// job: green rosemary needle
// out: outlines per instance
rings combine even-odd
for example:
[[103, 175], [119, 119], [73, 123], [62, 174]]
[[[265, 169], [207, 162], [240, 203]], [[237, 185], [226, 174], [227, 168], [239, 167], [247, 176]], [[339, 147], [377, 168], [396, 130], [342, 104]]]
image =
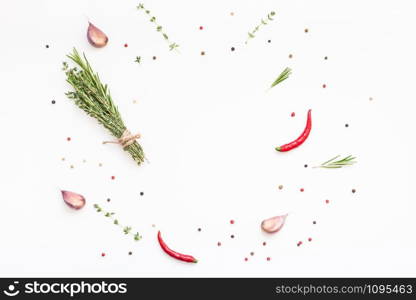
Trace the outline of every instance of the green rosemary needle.
[[337, 159], [341, 156], [339, 155], [338, 155], [333, 158], [325, 162], [318, 166], [313, 167], [316, 168], [329, 168], [327, 169], [335, 168], [339, 168], [352, 165], [357, 162], [354, 160], [357, 158], [350, 155], [342, 159], [336, 160]]
[[278, 84], [285, 80], [290, 76], [292, 71], [289, 67], [285, 68], [277, 78], [271, 85], [270, 88], [272, 88]]
[[121, 227], [125, 235], [132, 235], [134, 240], [137, 241], [138, 241], [142, 238], [140, 234], [138, 232], [134, 233], [132, 233], [132, 227], [128, 226], [124, 226], [120, 224], [118, 220], [114, 218], [115, 213], [111, 212], [105, 212], [98, 204], [94, 204], [94, 206], [95, 210], [99, 213], [103, 213], [104, 216], [109, 218], [113, 220], [113, 224], [118, 226]]
[[[138, 142], [134, 139], [139, 135], [132, 136], [126, 128], [117, 107], [114, 103], [111, 96], [107, 85], [102, 83], [97, 73], [94, 72], [85, 55], [81, 56], [74, 47], [72, 54], [66, 56], [78, 66], [70, 69], [65, 61], [63, 64], [63, 69], [67, 77], [67, 82], [72, 86], [74, 90], [66, 93], [67, 97], [73, 100], [76, 105], [83, 110], [90, 116], [94, 118], [112, 133], [118, 139], [118, 143], [123, 146], [124, 150], [130, 153], [132, 157], [139, 165], [146, 159], [142, 148]], [[128, 142], [125, 143], [127, 138]]]

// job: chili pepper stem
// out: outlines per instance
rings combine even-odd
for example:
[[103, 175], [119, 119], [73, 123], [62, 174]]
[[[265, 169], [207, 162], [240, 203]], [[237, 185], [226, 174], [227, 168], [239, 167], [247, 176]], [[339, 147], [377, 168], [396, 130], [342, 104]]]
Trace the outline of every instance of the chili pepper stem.
[[275, 150], [280, 152], [281, 151], [281, 147], [276, 147]]

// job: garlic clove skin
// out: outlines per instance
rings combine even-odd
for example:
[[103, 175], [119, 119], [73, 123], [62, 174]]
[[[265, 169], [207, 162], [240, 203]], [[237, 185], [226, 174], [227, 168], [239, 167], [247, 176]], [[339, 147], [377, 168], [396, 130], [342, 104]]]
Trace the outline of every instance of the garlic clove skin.
[[101, 48], [105, 46], [108, 42], [108, 38], [105, 33], [98, 28], [96, 26], [89, 22], [89, 24], [87, 32], [87, 36], [89, 43], [93, 46], [97, 48]]
[[284, 215], [272, 217], [268, 219], [262, 221], [261, 226], [262, 230], [268, 233], [275, 233], [279, 232], [284, 225], [285, 223], [286, 217], [289, 215], [287, 214]]
[[70, 207], [74, 209], [78, 210], [85, 206], [86, 201], [84, 197], [82, 195], [69, 191], [65, 191], [63, 190], [61, 191], [64, 202]]

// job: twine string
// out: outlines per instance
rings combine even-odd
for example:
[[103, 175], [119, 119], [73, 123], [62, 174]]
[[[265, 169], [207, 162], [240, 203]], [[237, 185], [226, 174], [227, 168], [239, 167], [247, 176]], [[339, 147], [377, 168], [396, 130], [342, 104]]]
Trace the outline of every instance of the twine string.
[[103, 141], [103, 145], [104, 144], [112, 143], [121, 145], [124, 148], [128, 147], [136, 141], [136, 139], [138, 139], [142, 136], [138, 133], [133, 135], [127, 128], [123, 133], [122, 136], [115, 141]]

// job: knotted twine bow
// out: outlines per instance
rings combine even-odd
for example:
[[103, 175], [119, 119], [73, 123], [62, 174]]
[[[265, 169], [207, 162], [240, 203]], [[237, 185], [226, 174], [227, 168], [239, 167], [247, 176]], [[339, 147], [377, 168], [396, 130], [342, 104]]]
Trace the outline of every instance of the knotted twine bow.
[[103, 144], [112, 143], [118, 144], [122, 146], [123, 148], [124, 149], [135, 142], [136, 140], [137, 139], [141, 137], [142, 136], [138, 133], [134, 135], [132, 135], [130, 131], [127, 129], [123, 132], [122, 136], [115, 141], [104, 141]]

